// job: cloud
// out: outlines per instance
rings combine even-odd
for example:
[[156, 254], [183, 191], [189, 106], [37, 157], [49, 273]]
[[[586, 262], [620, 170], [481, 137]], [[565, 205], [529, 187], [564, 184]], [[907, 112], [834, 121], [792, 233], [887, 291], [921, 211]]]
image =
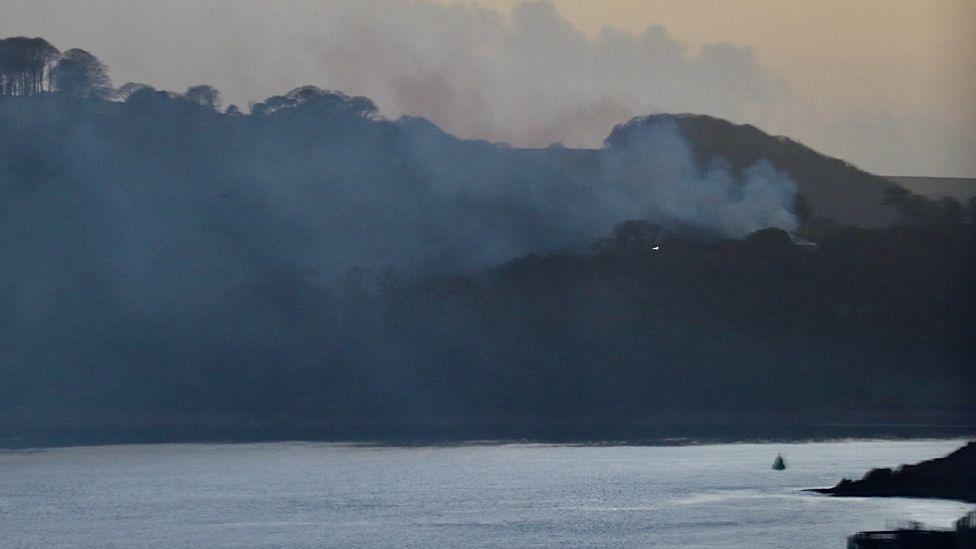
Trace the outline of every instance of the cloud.
[[161, 89], [183, 90], [194, 84], [216, 85], [227, 104], [245, 105], [305, 84], [371, 97], [387, 117], [410, 115], [427, 117], [457, 135], [541, 147], [557, 140], [569, 146], [599, 146], [612, 127], [634, 116], [658, 112], [696, 112], [756, 123], [756, 116], [787, 97], [783, 80], [757, 63], [750, 49], [722, 43], [708, 45], [694, 54], [657, 25], [636, 36], [609, 26], [593, 39], [582, 34], [549, 2], [529, 1], [517, 4], [509, 15], [473, 4], [446, 5], [428, 0], [346, 0], [270, 2], [255, 0], [211, 0], [175, 9], [160, 9], [152, 4], [94, 0], [83, 4], [40, 0], [27, 5], [11, 0], [0, 33], [43, 35], [61, 48], [81, 47], [97, 55], [110, 67], [114, 82], [141, 81]]
[[692, 55], [662, 27], [651, 27], [638, 37], [609, 26], [595, 39], [586, 38], [547, 1], [527, 1], [516, 5], [508, 21], [495, 12], [475, 6], [369, 0], [352, 7], [340, 2], [322, 6], [313, 20], [329, 22], [328, 27], [312, 31], [305, 51], [314, 57], [327, 85], [374, 97], [384, 113], [424, 116], [460, 135], [527, 146], [543, 146], [555, 141], [571, 146], [598, 146], [613, 125], [636, 115], [657, 112], [699, 112], [736, 120], [785, 98], [786, 84], [777, 76], [757, 63], [751, 50], [724, 43], [707, 45], [698, 55]]
[[885, 175], [898, 175], [921, 176], [935, 174], [963, 175], [976, 173], [976, 120], [961, 118], [941, 119], [934, 116], [903, 112], [896, 115], [884, 110], [865, 111], [861, 110], [832, 124], [827, 128], [826, 151], [839, 154], [843, 151], [853, 151], [847, 158], [862, 165], [873, 167], [883, 167]]

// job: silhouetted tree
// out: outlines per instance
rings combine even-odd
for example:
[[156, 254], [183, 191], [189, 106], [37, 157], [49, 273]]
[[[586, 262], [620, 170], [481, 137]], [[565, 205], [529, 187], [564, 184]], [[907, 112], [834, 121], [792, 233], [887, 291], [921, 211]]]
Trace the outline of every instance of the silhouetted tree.
[[615, 226], [611, 237], [604, 239], [597, 243], [597, 249], [615, 253], [630, 254], [649, 251], [652, 246], [660, 243], [660, 239], [665, 235], [661, 226], [637, 219], [625, 221]]
[[886, 190], [885, 203], [896, 207], [903, 218], [901, 222], [911, 224], [928, 224], [939, 223], [943, 221], [943, 207], [935, 201], [913, 193], [901, 187], [892, 187]]
[[23, 96], [37, 95], [43, 92], [45, 80], [51, 64], [58, 56], [58, 50], [44, 39], [19, 36], [0, 40], [0, 95]]
[[104, 98], [110, 96], [112, 92], [111, 82], [108, 76], [106, 67], [97, 57], [82, 49], [74, 48], [63, 53], [50, 71], [50, 78], [53, 89], [77, 97], [97, 97]]
[[269, 97], [263, 102], [253, 105], [251, 109], [252, 114], [261, 115], [269, 115], [281, 110], [299, 107], [306, 105], [313, 105], [330, 110], [341, 111], [363, 117], [372, 117], [378, 110], [373, 100], [363, 97], [350, 97], [340, 92], [328, 91], [310, 85], [296, 88], [283, 95]]
[[803, 195], [798, 193], [795, 198], [793, 206], [793, 212], [803, 224], [810, 222], [813, 218], [813, 213], [812, 208], [808, 200]]
[[183, 97], [174, 92], [159, 90], [149, 85], [134, 83], [129, 83], [120, 88], [116, 92], [116, 97], [123, 98], [126, 103], [140, 105], [144, 105], [159, 101], [166, 101]]
[[198, 85], [188, 88], [183, 95], [185, 99], [191, 102], [210, 109], [215, 110], [219, 107], [219, 91], [212, 86], [206, 85]]
[[116, 89], [114, 96], [126, 102], [133, 94], [139, 91], [148, 89], [155, 91], [151, 86], [145, 84], [134, 82], [129, 82]]
[[793, 243], [789, 233], [780, 229], [773, 227], [758, 230], [750, 234], [742, 240], [743, 248], [755, 255], [773, 257], [783, 255], [789, 250], [793, 249]]
[[938, 203], [942, 210], [941, 222], [950, 225], [959, 225], [966, 219], [966, 211], [963, 205], [956, 199], [952, 197], [943, 197]]

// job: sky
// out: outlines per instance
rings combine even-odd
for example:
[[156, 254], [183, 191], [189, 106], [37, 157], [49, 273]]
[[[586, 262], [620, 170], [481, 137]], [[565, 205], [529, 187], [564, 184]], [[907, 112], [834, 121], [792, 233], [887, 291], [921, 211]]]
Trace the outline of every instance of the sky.
[[186, 0], [165, 2], [144, 0], [0, 0], [0, 35], [43, 36], [63, 50], [76, 46], [91, 51], [108, 64], [115, 84], [136, 81], [179, 92], [193, 84], [212, 84], [221, 90], [225, 103], [244, 105], [307, 83], [373, 98], [385, 116], [422, 115], [458, 135], [526, 146], [545, 146], [554, 141], [577, 147], [599, 147], [614, 125], [635, 116], [657, 112], [699, 112], [755, 125], [771, 133], [786, 135], [873, 172], [889, 175], [976, 177], [976, 6], [971, 0], [819, 0], [815, 2], [796, 0], [484, 0], [462, 3], [434, 0]]

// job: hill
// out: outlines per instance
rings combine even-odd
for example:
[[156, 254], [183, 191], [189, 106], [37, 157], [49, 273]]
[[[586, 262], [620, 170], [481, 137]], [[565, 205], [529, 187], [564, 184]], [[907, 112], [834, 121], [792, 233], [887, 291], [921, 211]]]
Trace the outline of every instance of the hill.
[[802, 212], [804, 220], [827, 219], [836, 224], [869, 227], [885, 226], [899, 220], [900, 214], [895, 207], [887, 203], [888, 190], [898, 185], [889, 179], [868, 173], [840, 159], [829, 157], [787, 137], [770, 135], [751, 125], [741, 125], [709, 116], [690, 114], [659, 114], [637, 118], [615, 128], [605, 142], [612, 148], [625, 148], [641, 136], [646, 128], [665, 123], [673, 123], [690, 144], [700, 165], [704, 167], [714, 159], [723, 159], [737, 175], [760, 160], [769, 161], [774, 167], [787, 173], [796, 182], [798, 191], [805, 201], [808, 211]]
[[[975, 406], [972, 361], [976, 289], [972, 211], [905, 196], [927, 216], [881, 229], [837, 224], [814, 245], [794, 238], [804, 216], [797, 208], [797, 185], [822, 198], [843, 190], [832, 178], [814, 181], [812, 172], [839, 173], [870, 191], [874, 179], [812, 152], [771, 155], [727, 144], [729, 159], [708, 155], [705, 136], [686, 138], [677, 117], [639, 121], [639, 136], [617, 128], [604, 150], [526, 149], [455, 138], [424, 119], [384, 120], [370, 100], [306, 86], [256, 104], [251, 114], [220, 111], [193, 96], [137, 87], [123, 102], [59, 93], [0, 97], [0, 396], [0, 438], [52, 442], [249, 438], [361, 438], [452, 434], [460, 438], [682, 435], [702, 429], [728, 433], [736, 426], [772, 423], [792, 432], [850, 417], [965, 424]], [[811, 201], [814, 217], [847, 208]], [[747, 130], [759, 147], [773, 147], [760, 131]]]

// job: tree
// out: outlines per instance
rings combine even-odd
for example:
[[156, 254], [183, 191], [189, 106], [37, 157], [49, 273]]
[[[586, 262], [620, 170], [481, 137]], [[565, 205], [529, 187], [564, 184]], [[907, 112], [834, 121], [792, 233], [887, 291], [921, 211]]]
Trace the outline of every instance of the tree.
[[314, 106], [323, 111], [335, 113], [351, 114], [358, 117], [367, 118], [374, 117], [378, 110], [372, 100], [361, 96], [350, 97], [340, 92], [323, 90], [315, 86], [307, 85], [293, 89], [284, 95], [273, 96], [252, 106], [251, 113], [260, 116], [269, 115], [282, 110], [306, 106]]
[[19, 36], [0, 40], [0, 95], [17, 96], [25, 96], [38, 95], [44, 91], [45, 78], [49, 71], [50, 65], [58, 56], [58, 50], [44, 39]]
[[661, 226], [639, 219], [623, 221], [614, 227], [612, 236], [599, 241], [595, 247], [600, 250], [623, 254], [632, 254], [653, 251], [652, 247], [660, 242], [666, 234]]
[[183, 95], [183, 98], [191, 102], [212, 110], [216, 110], [219, 106], [220, 100], [218, 90], [212, 86], [206, 85], [191, 86]]
[[155, 89], [148, 85], [135, 82], [128, 82], [115, 90], [114, 95], [123, 101], [128, 101], [128, 99], [138, 92], [145, 90], [150, 90], [155, 91]]
[[960, 225], [965, 221], [966, 215], [966, 208], [956, 199], [952, 197], [943, 197], [938, 202], [941, 212], [941, 223], [948, 225]]
[[94, 97], [105, 98], [112, 94], [112, 88], [106, 66], [97, 57], [82, 49], [74, 48], [63, 53], [50, 72], [50, 80], [54, 89], [75, 97]]
[[943, 220], [943, 209], [938, 202], [911, 192], [901, 187], [894, 186], [886, 189], [885, 203], [894, 206], [901, 214], [903, 222], [911, 224], [934, 224]]

